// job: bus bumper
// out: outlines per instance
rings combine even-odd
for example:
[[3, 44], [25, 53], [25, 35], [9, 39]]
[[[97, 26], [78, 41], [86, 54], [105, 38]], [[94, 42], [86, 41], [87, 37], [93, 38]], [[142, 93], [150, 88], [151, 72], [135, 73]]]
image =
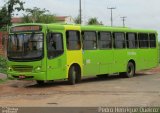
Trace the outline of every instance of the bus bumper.
[[7, 72], [9, 78], [14, 78], [20, 80], [41, 80], [45, 81], [46, 79], [46, 72], [37, 72], [35, 73], [31, 72], [33, 73], [29, 72], [24, 72], [26, 73], [20, 72], [22, 73], [18, 72]]

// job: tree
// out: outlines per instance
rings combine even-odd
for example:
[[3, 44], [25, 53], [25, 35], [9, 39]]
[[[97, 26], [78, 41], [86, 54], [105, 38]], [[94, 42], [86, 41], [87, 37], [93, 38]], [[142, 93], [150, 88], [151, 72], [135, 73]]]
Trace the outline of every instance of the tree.
[[96, 17], [93, 18], [90, 18], [87, 23], [89, 25], [103, 25], [101, 21], [100, 23]]
[[2, 8], [1, 10], [0, 8], [0, 15], [1, 21], [0, 22], [4, 24], [0, 26], [0, 28], [7, 25], [11, 25], [12, 24], [11, 21], [13, 14], [14, 11], [18, 11], [18, 12], [22, 10], [24, 10], [23, 4], [25, 3], [20, 0], [8, 0], [4, 5]]
[[[24, 10], [23, 4], [25, 3], [19, 0], [9, 0], [6, 4], [6, 5], [8, 9], [8, 16], [9, 20], [11, 20], [13, 13], [15, 10], [19, 11]], [[11, 21], [9, 21], [9, 24], [11, 24]]]
[[8, 21], [9, 21], [9, 18], [6, 17], [7, 11], [6, 7], [2, 7], [2, 9], [0, 11], [0, 29], [5, 26], [6, 26]]
[[28, 23], [52, 23], [56, 22], [56, 20], [55, 15], [50, 14], [50, 12], [49, 11], [45, 9], [42, 9], [35, 7], [32, 9], [29, 8], [25, 10], [26, 14], [24, 14], [23, 18], [23, 22]]
[[80, 15], [78, 15], [75, 19], [74, 21], [76, 24], [80, 24]]

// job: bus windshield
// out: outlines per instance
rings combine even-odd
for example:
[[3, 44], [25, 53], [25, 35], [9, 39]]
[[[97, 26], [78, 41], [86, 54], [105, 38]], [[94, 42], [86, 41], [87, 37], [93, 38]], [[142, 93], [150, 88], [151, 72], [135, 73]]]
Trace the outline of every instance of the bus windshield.
[[8, 44], [8, 48], [7, 55], [8, 53], [8, 58], [12, 60], [28, 60], [41, 59], [43, 56], [43, 34], [37, 34], [34, 33], [30, 34], [11, 34], [9, 37]]

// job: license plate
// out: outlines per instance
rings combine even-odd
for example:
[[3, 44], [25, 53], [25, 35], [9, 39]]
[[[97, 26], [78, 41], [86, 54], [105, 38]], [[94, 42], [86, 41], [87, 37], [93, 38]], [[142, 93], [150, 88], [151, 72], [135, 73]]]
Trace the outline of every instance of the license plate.
[[24, 79], [27, 78], [23, 75], [20, 75], [19, 78], [20, 79]]

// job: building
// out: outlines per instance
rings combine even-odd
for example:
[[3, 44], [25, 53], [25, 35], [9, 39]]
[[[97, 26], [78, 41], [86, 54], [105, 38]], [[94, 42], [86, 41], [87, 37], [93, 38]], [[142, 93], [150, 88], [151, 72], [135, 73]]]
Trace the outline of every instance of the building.
[[[56, 16], [56, 21], [59, 23], [68, 23], [69, 24], [74, 23], [74, 19], [70, 16]], [[23, 22], [23, 21], [22, 17], [16, 17], [12, 18], [11, 22], [14, 24], [24, 23]]]
[[64, 23], [68, 23], [69, 24], [74, 23], [74, 19], [70, 16], [57, 16], [56, 18], [57, 22]]
[[23, 23], [23, 19], [19, 17], [13, 17], [11, 21], [13, 24]]

